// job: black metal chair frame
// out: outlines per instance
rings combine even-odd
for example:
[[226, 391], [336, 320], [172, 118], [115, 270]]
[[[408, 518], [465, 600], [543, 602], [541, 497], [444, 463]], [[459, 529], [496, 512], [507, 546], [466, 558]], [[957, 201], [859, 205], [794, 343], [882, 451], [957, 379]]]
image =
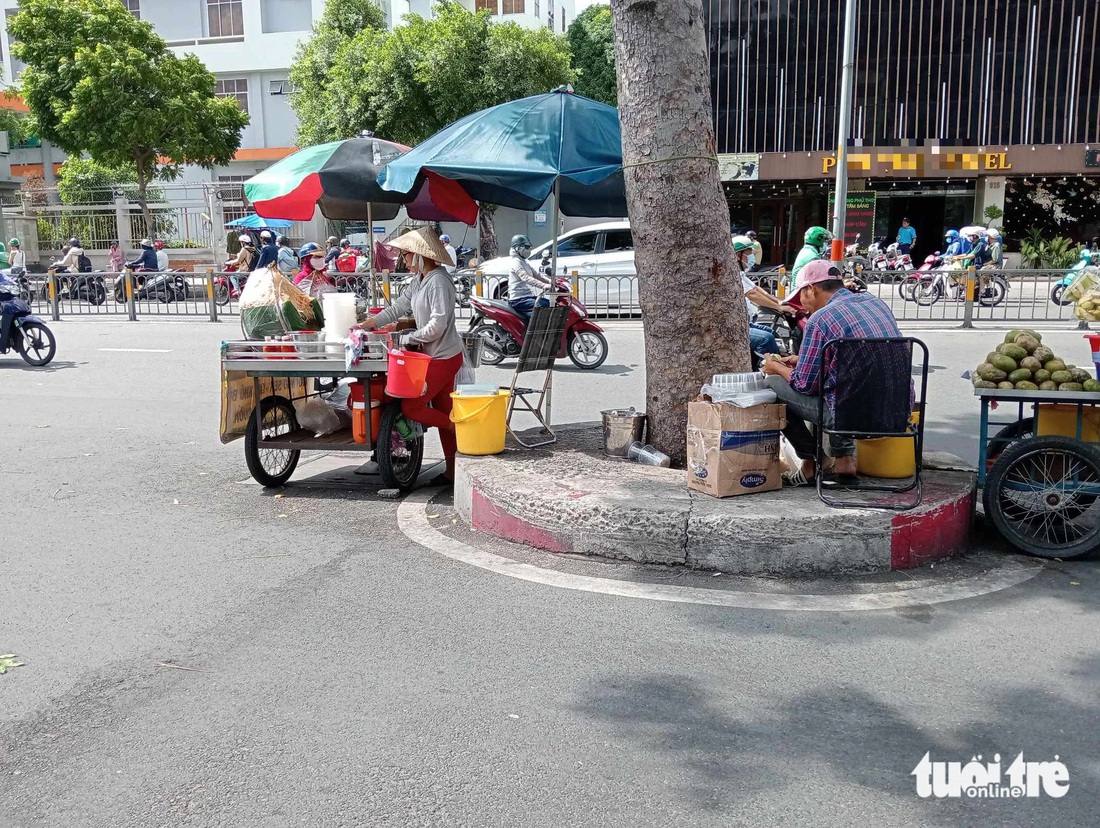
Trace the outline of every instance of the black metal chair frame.
[[[892, 337], [888, 338], [839, 338], [828, 341], [823, 348], [819, 370], [819, 425], [816, 431], [816, 486], [819, 498], [828, 506], [836, 508], [873, 508], [897, 511], [909, 511], [922, 503], [922, 462], [929, 352], [924, 342], [914, 337]], [[843, 431], [826, 428], [826, 382], [831, 359], [836, 357], [839, 345], [851, 342], [907, 344], [910, 350], [910, 376], [916, 346], [920, 347], [922, 353], [920, 390], [913, 409], [918, 416], [916, 424], [910, 422], [904, 432]], [[862, 439], [871, 439], [883, 437], [912, 438], [914, 443], [915, 470], [912, 482], [902, 486], [868, 485], [860, 484], [856, 492], [884, 492], [900, 494], [916, 490], [913, 503], [891, 504], [877, 504], [860, 501], [841, 500], [829, 495], [823, 485], [824, 443], [827, 434]]]
[[[550, 426], [551, 412], [553, 369], [560, 350], [569, 311], [569, 306], [554, 305], [550, 307], [535, 307], [525, 333], [523, 344], [509, 390], [510, 394], [507, 416], [507, 430], [518, 443], [526, 448], [536, 448], [554, 443], [559, 439]], [[516, 411], [532, 414], [542, 426], [542, 434], [550, 435], [547, 440], [525, 442], [512, 427], [512, 417]], [[538, 371], [545, 372], [540, 388], [530, 388], [517, 386], [521, 374]], [[538, 396], [534, 403], [529, 399]]]

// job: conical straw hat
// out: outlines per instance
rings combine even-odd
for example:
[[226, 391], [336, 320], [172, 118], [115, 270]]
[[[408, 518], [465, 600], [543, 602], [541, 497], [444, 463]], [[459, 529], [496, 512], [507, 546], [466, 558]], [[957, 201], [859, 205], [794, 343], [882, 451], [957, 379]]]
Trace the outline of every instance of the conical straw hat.
[[455, 265], [435, 230], [430, 227], [422, 227], [409, 232], [386, 244], [391, 247], [421, 255], [443, 265]]

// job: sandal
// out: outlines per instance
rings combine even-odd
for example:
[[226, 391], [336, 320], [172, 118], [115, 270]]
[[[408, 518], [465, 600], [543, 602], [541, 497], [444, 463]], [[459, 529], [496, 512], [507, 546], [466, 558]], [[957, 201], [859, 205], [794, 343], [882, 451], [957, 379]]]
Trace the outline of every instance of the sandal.
[[823, 479], [823, 483], [837, 486], [845, 488], [859, 488], [861, 480], [858, 474], [826, 472]]
[[816, 484], [814, 477], [807, 478], [801, 468], [787, 470], [781, 474], [783, 487], [814, 487]]

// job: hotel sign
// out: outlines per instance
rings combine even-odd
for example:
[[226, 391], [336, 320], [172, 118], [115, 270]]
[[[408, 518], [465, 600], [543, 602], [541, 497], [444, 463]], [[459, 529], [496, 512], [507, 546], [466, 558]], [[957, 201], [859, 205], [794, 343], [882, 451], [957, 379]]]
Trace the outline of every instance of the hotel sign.
[[[901, 173], [910, 176], [923, 176], [936, 172], [1005, 172], [1014, 169], [1007, 152], [924, 152], [885, 151], [879, 152], [848, 153], [848, 175], [867, 176], [879, 174]], [[836, 173], [837, 157], [826, 156], [822, 158], [821, 175], [830, 175]]]

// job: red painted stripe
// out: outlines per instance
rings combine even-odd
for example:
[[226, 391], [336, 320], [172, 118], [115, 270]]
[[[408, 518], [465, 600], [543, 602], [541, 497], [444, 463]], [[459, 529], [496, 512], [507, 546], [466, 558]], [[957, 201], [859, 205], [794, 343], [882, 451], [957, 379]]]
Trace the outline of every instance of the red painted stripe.
[[500, 538], [554, 552], [573, 552], [571, 538], [565, 538], [549, 530], [535, 526], [507, 512], [488, 499], [474, 485], [472, 492], [471, 521], [474, 528]]
[[894, 516], [892, 523], [891, 544], [891, 569], [903, 569], [919, 566], [926, 562], [960, 553], [967, 549], [974, 507], [974, 492], [968, 492], [965, 496], [923, 512], [903, 513]]

